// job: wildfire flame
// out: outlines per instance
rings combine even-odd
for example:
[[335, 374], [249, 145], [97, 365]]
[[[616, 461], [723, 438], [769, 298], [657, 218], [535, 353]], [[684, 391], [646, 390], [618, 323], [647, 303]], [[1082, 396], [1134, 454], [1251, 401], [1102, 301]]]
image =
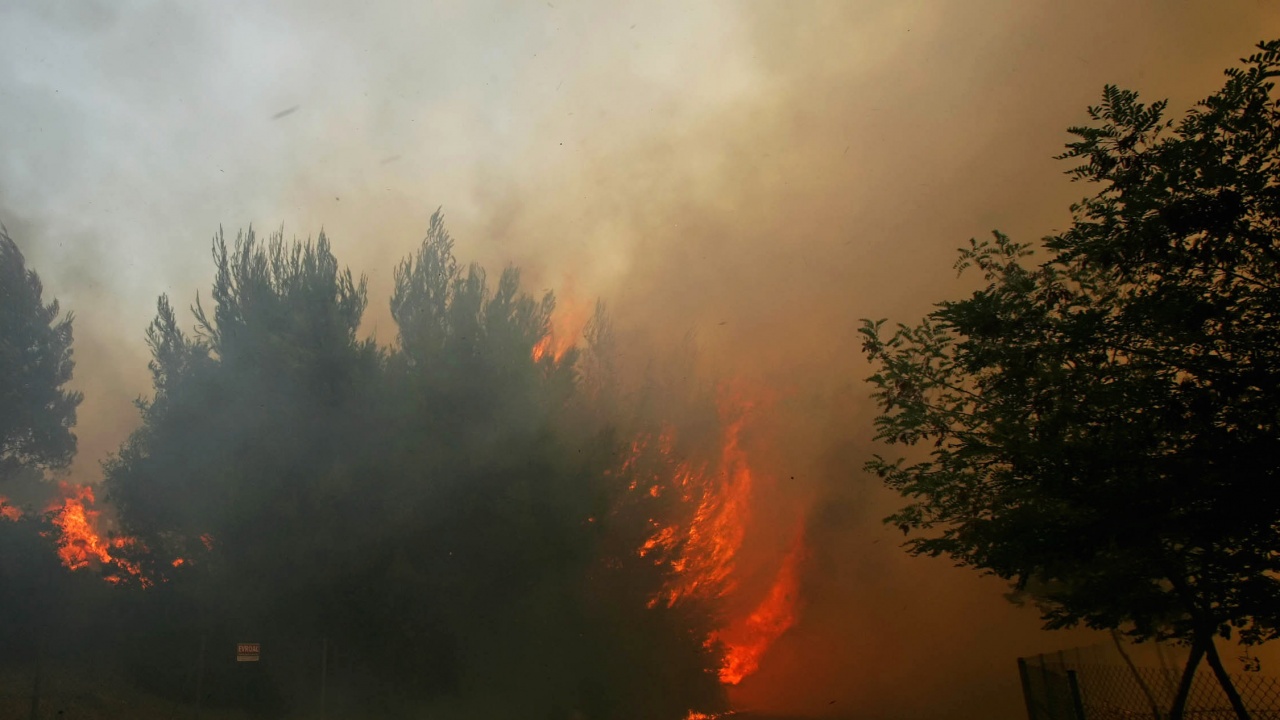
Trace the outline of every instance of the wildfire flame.
[[62, 483], [60, 487], [64, 498], [53, 503], [47, 510], [55, 513], [53, 522], [60, 529], [62, 538], [58, 553], [64, 565], [71, 570], [76, 570], [89, 566], [91, 558], [105, 564], [112, 562], [108, 547], [95, 528], [100, 512], [91, 508], [95, 502], [93, 490], [88, 486], [78, 486]]
[[556, 308], [551, 319], [550, 331], [536, 343], [532, 350], [532, 359], [537, 363], [548, 357], [558, 363], [569, 349], [573, 348], [582, 336], [590, 316], [590, 309], [587, 304], [581, 302], [573, 290], [572, 278], [566, 278], [556, 302]]
[[[641, 549], [642, 555], [657, 546], [672, 549], [678, 544], [681, 552], [669, 562], [675, 575], [664, 590], [662, 599], [668, 607], [673, 607], [683, 599], [721, 597], [734, 590], [733, 575], [736, 556], [744, 538], [749, 515], [753, 476], [739, 440], [745, 421], [744, 413], [730, 423], [725, 430], [718, 471], [712, 478], [707, 478], [705, 469], [695, 470], [687, 462], [677, 465], [671, 482], [687, 501], [697, 500], [696, 509], [686, 528], [665, 527], [648, 539]], [[668, 456], [671, 451], [671, 432], [669, 428], [664, 434], [661, 451]]]
[[20, 520], [23, 514], [20, 508], [11, 504], [8, 497], [0, 496], [0, 519], [11, 521], [15, 521]]
[[[52, 523], [59, 528], [61, 537], [58, 554], [64, 566], [73, 571], [83, 569], [95, 563], [120, 570], [129, 575], [137, 578], [144, 588], [153, 584], [136, 563], [110, 551], [136, 547], [136, 539], [124, 536], [108, 536], [105, 540], [99, 529], [101, 512], [93, 507], [96, 502], [92, 486], [60, 483], [62, 498], [48, 506], [47, 511], [53, 513]], [[122, 576], [118, 574], [108, 574], [103, 577], [109, 582], [117, 583], [121, 581]]]
[[[675, 429], [665, 426], [656, 439], [643, 434], [632, 441], [630, 452], [617, 471], [632, 474], [629, 490], [656, 498], [672, 491], [692, 512], [686, 521], [671, 523], [651, 522], [654, 528], [635, 553], [670, 569], [665, 587], [648, 604], [652, 608], [661, 604], [671, 607], [686, 601], [723, 599], [738, 591], [737, 562], [749, 526], [756, 477], [741, 439], [754, 405], [731, 397], [721, 403], [720, 412], [724, 424], [716, 463], [699, 465], [673, 457]], [[801, 531], [782, 562], [762, 600], [743, 618], [730, 618], [707, 638], [708, 646], [719, 644], [725, 653], [718, 675], [723, 684], [736, 685], [757, 670], [763, 656], [775, 641], [796, 623], [801, 569], [807, 551]], [[643, 456], [652, 452], [665, 460], [666, 478], [652, 477], [640, 471]], [[691, 713], [688, 718], [707, 718], [720, 716]]]
[[770, 646], [795, 623], [797, 614], [796, 606], [799, 596], [800, 567], [806, 554], [803, 535], [799, 535], [779, 570], [771, 587], [763, 600], [741, 625], [728, 628], [719, 637], [726, 646], [725, 662], [718, 674], [724, 684], [736, 685], [758, 669], [761, 658]]

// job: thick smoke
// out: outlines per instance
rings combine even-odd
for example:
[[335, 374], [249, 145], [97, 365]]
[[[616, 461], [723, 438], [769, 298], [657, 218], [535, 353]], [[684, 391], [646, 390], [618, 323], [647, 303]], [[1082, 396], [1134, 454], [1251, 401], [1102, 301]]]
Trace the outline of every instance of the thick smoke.
[[754, 430], [769, 511], [745, 549], [744, 574], [776, 564], [797, 517], [806, 518], [809, 545], [802, 618], [731, 696], [745, 707], [788, 713], [899, 717], [1013, 717], [1019, 710], [1013, 656], [1095, 641], [1091, 634], [1041, 634], [1034, 611], [1007, 604], [1000, 583], [900, 552], [898, 536], [878, 523], [895, 501], [859, 471], [870, 445], [870, 408], [854, 329], [860, 316], [910, 321], [968, 286], [952, 273], [953, 248], [996, 227], [1026, 241], [1064, 226], [1082, 188], [1070, 186], [1052, 156], [1107, 82], [1185, 107], [1220, 85], [1220, 70], [1280, 28], [1280, 12], [1263, 2], [1075, 4], [1047, 8], [1009, 2], [956, 3], [596, 4], [555, 2], [349, 7], [339, 3], [194, 6], [101, 3], [74, 10], [21, 1], [0, 11], [0, 135], [10, 140], [0, 164], [0, 215], [52, 292], [76, 315], [77, 385], [84, 390], [76, 479], [97, 479], [97, 462], [122, 441], [136, 417], [129, 401], [148, 390], [142, 331], [161, 292], [188, 299], [208, 276], [208, 239], [221, 223], [233, 228], [252, 221], [302, 237], [326, 229], [341, 260], [370, 277], [365, 331], [388, 343], [394, 332], [386, 305], [394, 263], [416, 246], [434, 206], [445, 205], [463, 259], [522, 266], [534, 289], [571, 287], [575, 304], [605, 298], [617, 323], [623, 368], [638, 375], [652, 357], [679, 352], [691, 332], [700, 374], [735, 379], [768, 402], [769, 414]]

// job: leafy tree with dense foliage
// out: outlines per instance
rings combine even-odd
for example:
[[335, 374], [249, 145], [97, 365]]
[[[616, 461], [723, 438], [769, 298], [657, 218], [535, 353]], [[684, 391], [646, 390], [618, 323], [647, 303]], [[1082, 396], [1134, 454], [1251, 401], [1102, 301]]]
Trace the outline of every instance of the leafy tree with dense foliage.
[[1108, 86], [1062, 158], [1078, 161], [1071, 176], [1096, 186], [1096, 193], [1074, 206], [1071, 229], [1043, 240], [1048, 259], [1033, 265], [1032, 248], [996, 233], [994, 241], [975, 242], [960, 254], [959, 270], [976, 265], [987, 285], [964, 300], [943, 302], [919, 324], [883, 336], [882, 320], [862, 327], [878, 407], [877, 438], [895, 444], [928, 446], [928, 457], [912, 463], [876, 457], [867, 466], [911, 502], [887, 520], [918, 535], [907, 542], [910, 552], [953, 559], [1005, 579], [1037, 598], [1049, 627], [1125, 628], [1134, 638], [1183, 640], [1192, 648], [1171, 716], [1181, 717], [1191, 679], [1201, 659], [1207, 659], [1240, 718], [1249, 717], [1217, 654], [1213, 639], [1237, 637], [1248, 645], [1274, 639], [1280, 629], [1280, 304], [1280, 113], [1272, 79], [1280, 74], [1280, 41], [1271, 41], [1228, 73], [1226, 85], [1175, 122], [1165, 118], [1166, 102], [1143, 105], [1135, 93]]

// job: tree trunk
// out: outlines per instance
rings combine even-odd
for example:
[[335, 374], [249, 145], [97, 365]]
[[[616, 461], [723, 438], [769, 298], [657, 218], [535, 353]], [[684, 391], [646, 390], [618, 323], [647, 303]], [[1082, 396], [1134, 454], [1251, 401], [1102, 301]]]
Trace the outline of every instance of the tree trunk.
[[1251, 720], [1251, 717], [1234, 685], [1222, 664], [1212, 638], [1210, 638], [1207, 649], [1207, 660], [1229, 700], [1238, 720]]
[[1178, 688], [1169, 716], [1169, 720], [1183, 720], [1186, 703], [1196, 670], [1205, 653], [1205, 643], [1198, 632], [1193, 639], [1191, 651], [1181, 679]]

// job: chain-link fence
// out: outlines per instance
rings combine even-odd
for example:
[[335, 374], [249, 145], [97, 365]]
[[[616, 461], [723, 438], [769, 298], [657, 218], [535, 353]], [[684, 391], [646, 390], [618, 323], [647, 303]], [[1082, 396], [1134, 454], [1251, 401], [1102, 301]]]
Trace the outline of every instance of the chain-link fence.
[[[1176, 667], [1143, 667], [1121, 663], [1082, 662], [1079, 653], [1067, 652], [1018, 659], [1018, 665], [1029, 720], [1163, 720], [1169, 717], [1181, 677], [1181, 669]], [[1194, 677], [1183, 714], [1187, 720], [1235, 720], [1236, 715], [1213, 672], [1203, 665]], [[1280, 720], [1280, 678], [1252, 673], [1230, 675], [1231, 680], [1254, 720]]]

